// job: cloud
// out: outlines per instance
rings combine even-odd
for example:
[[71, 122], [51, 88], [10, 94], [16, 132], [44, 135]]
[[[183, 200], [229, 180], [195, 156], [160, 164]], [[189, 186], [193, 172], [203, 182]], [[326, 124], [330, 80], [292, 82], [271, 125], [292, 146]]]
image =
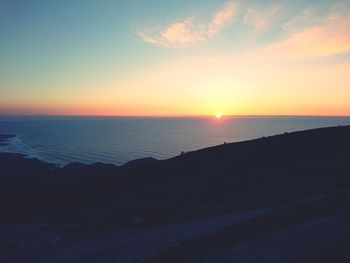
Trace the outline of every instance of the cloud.
[[170, 25], [160, 32], [155, 35], [145, 31], [145, 30], [138, 32], [139, 37], [148, 43], [157, 45], [165, 47], [178, 46], [185, 46], [196, 43], [205, 39], [205, 37], [201, 29], [194, 26], [192, 20], [189, 18], [183, 21], [174, 23]]
[[205, 23], [199, 22], [193, 17], [189, 17], [181, 21], [173, 23], [159, 30], [159, 27], [148, 29], [144, 29], [137, 32], [138, 36], [147, 43], [164, 47], [183, 47], [195, 44], [199, 42], [204, 41], [212, 37], [233, 20], [237, 10], [237, 6], [234, 2], [230, 1], [226, 3], [226, 5], [215, 13], [210, 21]]
[[[286, 38], [278, 42], [270, 44], [265, 48], [265, 52], [270, 54], [275, 57], [286, 58], [290, 60], [298, 61], [314, 59], [331, 56], [347, 52], [350, 52], [350, 13], [339, 9], [332, 8], [329, 13], [316, 19], [314, 15], [311, 15], [308, 11], [304, 11], [303, 15], [289, 23], [284, 28], [288, 34]], [[308, 22], [312, 20], [314, 24]], [[305, 27], [301, 27], [303, 23]]]
[[276, 6], [265, 10], [259, 9], [256, 7], [252, 8], [248, 8], [245, 15], [243, 19], [244, 23], [245, 24], [251, 26], [255, 29], [259, 31], [262, 31], [266, 29], [270, 24], [273, 18], [278, 11], [280, 7]]
[[212, 20], [208, 25], [207, 32], [209, 36], [210, 36], [222, 29], [222, 27], [232, 21], [237, 10], [237, 5], [233, 2], [228, 2], [225, 7], [218, 11], [214, 16]]
[[317, 9], [314, 7], [308, 7], [303, 10], [301, 14], [286, 22], [282, 25], [282, 29], [286, 32], [290, 32], [299, 30], [303, 28], [305, 28], [305, 26], [309, 26], [313, 24], [320, 23], [321, 21], [321, 17], [317, 15]]
[[[341, 4], [337, 3], [329, 7], [328, 11], [317, 7], [307, 7], [301, 13], [296, 15], [288, 21], [282, 20], [281, 12], [289, 10], [282, 10], [282, 6], [273, 6], [269, 8], [258, 8], [254, 6], [247, 8], [245, 13], [241, 18], [244, 25], [248, 26], [246, 32], [241, 34], [235, 43], [243, 43], [252, 37], [255, 38], [265, 32], [272, 27], [277, 30], [275, 36], [281, 33], [285, 36], [281, 39], [256, 48], [255, 51], [273, 59], [280, 59], [294, 61], [299, 61], [312, 60], [331, 56], [343, 53], [350, 52], [350, 10], [348, 4]], [[205, 22], [198, 21], [195, 17], [189, 17], [163, 27], [159, 26], [150, 27], [139, 31], [138, 36], [147, 43], [158, 46], [170, 48], [171, 47], [185, 47], [206, 41], [214, 36], [237, 17], [237, 6], [236, 2], [230, 1], [220, 9], [212, 15], [211, 19]]]

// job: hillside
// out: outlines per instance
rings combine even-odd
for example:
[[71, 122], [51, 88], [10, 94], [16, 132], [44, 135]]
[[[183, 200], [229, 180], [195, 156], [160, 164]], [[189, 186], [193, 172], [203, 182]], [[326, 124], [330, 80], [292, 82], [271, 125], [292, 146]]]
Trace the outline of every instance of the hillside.
[[[76, 257], [88, 238], [93, 238], [97, 243], [89, 243], [93, 252], [111, 255], [106, 260], [97, 262], [106, 262], [115, 257], [127, 262], [145, 257], [151, 262], [197, 262], [203, 250], [209, 255], [205, 262], [218, 262], [218, 255], [225, 255], [221, 262], [230, 261], [230, 251], [236, 246], [244, 243], [257, 253], [268, 254], [273, 245], [267, 242], [264, 251], [264, 237], [269, 236], [269, 240], [279, 240], [274, 233], [279, 230], [293, 245], [300, 225], [304, 225], [305, 233], [300, 235], [307, 240], [315, 229], [323, 230], [319, 233], [327, 241], [311, 247], [310, 254], [298, 247], [300, 257], [285, 258], [284, 262], [318, 257], [316, 251], [323, 246], [329, 248], [329, 254], [337, 249], [336, 245], [341, 239], [347, 240], [350, 227], [348, 223], [349, 203], [348, 188], [350, 184], [350, 126], [318, 129], [291, 133], [237, 143], [229, 143], [182, 154], [162, 162], [151, 158], [136, 160], [119, 167], [114, 165], [99, 163], [88, 165], [72, 163], [62, 168], [17, 154], [0, 153], [1, 185], [0, 207], [2, 212], [0, 230], [4, 234], [0, 242], [3, 258], [20, 260], [24, 257], [33, 257], [33, 262], [42, 262], [37, 259], [44, 257], [43, 263], [50, 255], [45, 254], [43, 248], [49, 248], [59, 254], [64, 253], [70, 241], [79, 245], [76, 251]], [[136, 249], [142, 250], [151, 238], [155, 245], [146, 247], [148, 252], [139, 253], [130, 258], [120, 256], [131, 248], [119, 240], [117, 232], [121, 231], [131, 240], [134, 232], [126, 233], [131, 230], [144, 232], [143, 240]], [[177, 237], [175, 249], [170, 245], [158, 247], [156, 240], [167, 239], [177, 228], [193, 235]], [[105, 253], [97, 242], [114, 241], [125, 248], [114, 252], [113, 246]], [[257, 258], [241, 262], [275, 262]], [[0, 142], [4, 144], [9, 135], [2, 135]], [[324, 218], [332, 218], [329, 222], [322, 225]], [[91, 261], [64, 261], [69, 262], [95, 262], [91, 256]], [[148, 239], [146, 232], [152, 229], [152, 233]], [[334, 225], [342, 226], [336, 230], [331, 230]], [[107, 237], [101, 237], [100, 233], [109, 233]], [[312, 222], [321, 220], [319, 227]], [[241, 216], [242, 211], [247, 211], [245, 216]], [[242, 254], [250, 252], [237, 250]]]

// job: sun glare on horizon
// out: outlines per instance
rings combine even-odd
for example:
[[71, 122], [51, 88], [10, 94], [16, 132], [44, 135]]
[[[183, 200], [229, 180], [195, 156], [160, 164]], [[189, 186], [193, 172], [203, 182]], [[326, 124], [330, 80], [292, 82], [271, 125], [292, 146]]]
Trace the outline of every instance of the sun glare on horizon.
[[222, 116], [222, 114], [220, 113], [216, 113], [215, 117], [218, 119], [220, 119]]

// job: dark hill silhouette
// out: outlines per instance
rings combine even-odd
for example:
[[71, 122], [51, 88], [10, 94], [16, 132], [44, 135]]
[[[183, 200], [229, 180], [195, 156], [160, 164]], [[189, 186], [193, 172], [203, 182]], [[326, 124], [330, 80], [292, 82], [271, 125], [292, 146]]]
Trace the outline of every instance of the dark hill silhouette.
[[[147, 227], [183, 222], [249, 209], [254, 209], [279, 205], [317, 195], [326, 195], [346, 190], [350, 185], [350, 126], [344, 126], [301, 131], [236, 143], [229, 143], [182, 154], [171, 159], [160, 161], [150, 158], [131, 161], [122, 166], [99, 163], [86, 165], [78, 163], [72, 163], [62, 168], [34, 159], [27, 158], [20, 154], [0, 153], [0, 208], [3, 215], [0, 219], [1, 224], [45, 222], [58, 228], [66, 234], [84, 235], [91, 233], [132, 226]], [[332, 199], [332, 205], [324, 206], [320, 213], [319, 205], [314, 209], [315, 213], [305, 217], [305, 207], [297, 208], [294, 219], [289, 220], [290, 210], [262, 220], [274, 222], [281, 219], [281, 227], [313, 219], [322, 216], [345, 211], [343, 202], [335, 212], [329, 208], [339, 205], [339, 199]], [[180, 249], [185, 255], [193, 253], [191, 247], [206, 246], [217, 239], [226, 240], [225, 231], [198, 243], [186, 245]], [[242, 224], [248, 230], [252, 223], [262, 233], [260, 221], [253, 221]], [[153, 260], [167, 258], [168, 251]], [[0, 137], [0, 143], [5, 143], [8, 135]], [[232, 226], [233, 231], [237, 231], [237, 226]], [[273, 227], [265, 231], [275, 231]], [[234, 244], [238, 239], [228, 243]], [[73, 224], [74, 228], [66, 227]]]
[[[3, 171], [1, 176], [3, 193], [14, 196], [20, 203], [23, 193], [27, 194], [25, 199], [38, 198], [34, 203], [40, 203], [44, 200], [78, 208], [115, 207], [119, 206], [163, 202], [185, 202], [189, 200], [209, 200], [213, 201], [223, 198], [234, 198], [233, 195], [241, 195], [245, 196], [237, 206], [241, 207], [260, 206], [260, 202], [273, 202], [285, 195], [283, 200], [310, 193], [324, 190], [324, 188], [341, 184], [347, 184], [350, 152], [350, 126], [342, 127], [324, 128], [286, 134], [237, 143], [230, 143], [186, 153], [164, 161], [157, 161], [153, 159], [144, 159], [130, 162], [121, 167], [99, 163], [87, 165], [77, 163], [73, 163], [63, 168], [59, 168], [35, 159], [29, 159], [17, 154], [9, 154], [1, 153], [0, 158], [0, 165]], [[247, 198], [254, 199], [248, 202]]]

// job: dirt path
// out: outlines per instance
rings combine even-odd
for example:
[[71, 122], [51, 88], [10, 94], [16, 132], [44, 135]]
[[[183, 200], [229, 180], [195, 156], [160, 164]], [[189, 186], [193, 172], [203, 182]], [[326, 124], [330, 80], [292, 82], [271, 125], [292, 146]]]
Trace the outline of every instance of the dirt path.
[[90, 263], [97, 262], [101, 263], [106, 262], [132, 262], [154, 254], [157, 250], [161, 250], [169, 246], [173, 246], [187, 240], [212, 233], [228, 225], [252, 218], [257, 217], [270, 212], [276, 208], [266, 208], [262, 209], [251, 210], [203, 219], [193, 221], [186, 223], [170, 225], [145, 229], [137, 229], [117, 230], [96, 234], [83, 239], [51, 247], [44, 251], [41, 249], [30, 254], [26, 253], [25, 257], [27, 261], [51, 263], [75, 263], [79, 262]]
[[[297, 201], [277, 206], [260, 209], [249, 210], [197, 220], [185, 223], [168, 225], [150, 228], [120, 229], [91, 235], [78, 240], [59, 242], [54, 246], [48, 246], [46, 250], [39, 246], [38, 249], [29, 250], [21, 252], [16, 259], [16, 262], [59, 263], [63, 262], [68, 263], [77, 263], [81, 262], [88, 263], [121, 262], [125, 263], [132, 262], [154, 255], [157, 251], [162, 250], [168, 247], [175, 246], [185, 241], [212, 233], [216, 232], [226, 226], [230, 225], [267, 214], [279, 208], [285, 208], [294, 205], [301, 201]], [[323, 198], [323, 195], [317, 195], [302, 201], [305, 203], [316, 201]]]

